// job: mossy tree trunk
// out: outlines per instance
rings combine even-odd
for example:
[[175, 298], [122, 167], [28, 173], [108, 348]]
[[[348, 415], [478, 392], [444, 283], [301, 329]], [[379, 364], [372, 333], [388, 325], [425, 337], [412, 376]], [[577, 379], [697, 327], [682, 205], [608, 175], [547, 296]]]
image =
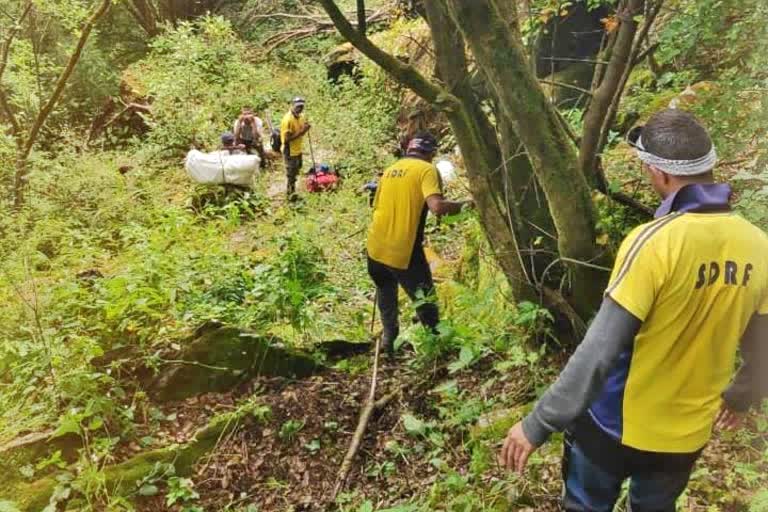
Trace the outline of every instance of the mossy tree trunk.
[[579, 170], [575, 147], [562, 126], [554, 106], [549, 102], [529, 66], [515, 23], [516, 19], [514, 2], [503, 0], [445, 0], [451, 17], [460, 29], [480, 67], [488, 78], [490, 89], [525, 149], [536, 177], [544, 192], [558, 238], [558, 252], [565, 261], [569, 261], [572, 294], [580, 299], [572, 303], [583, 316], [589, 315], [598, 303], [604, 283], [604, 275], [590, 266], [582, 265], [573, 262], [595, 263], [601, 256], [595, 241], [595, 221], [589, 188], [586, 180]]
[[[364, 35], [354, 29], [333, 0], [318, 0], [341, 34], [394, 79], [412, 90], [447, 116], [466, 162], [469, 181], [483, 227], [500, 266], [505, 273], [517, 300], [537, 300], [567, 315], [575, 326], [581, 326], [599, 304], [608, 274], [601, 265], [605, 258], [595, 241], [596, 231], [590, 185], [580, 161], [574, 138], [567, 132], [556, 108], [548, 101], [535, 76], [521, 40], [516, 0], [425, 0], [423, 4], [432, 35], [437, 67], [437, 80], [426, 78], [413, 67], [379, 49]], [[635, 29], [625, 36], [633, 40], [633, 51], [617, 55], [612, 74], [624, 77], [632, 65], [634, 49], [639, 47]], [[621, 81], [614, 89], [613, 103], [606, 109], [604, 104], [591, 116], [606, 123], [614, 109], [623, 88]], [[482, 93], [476, 86], [479, 77], [485, 82]], [[477, 66], [469, 66], [468, 49]], [[622, 0], [621, 4], [634, 3], [640, 0]], [[493, 115], [487, 113], [490, 104]]]

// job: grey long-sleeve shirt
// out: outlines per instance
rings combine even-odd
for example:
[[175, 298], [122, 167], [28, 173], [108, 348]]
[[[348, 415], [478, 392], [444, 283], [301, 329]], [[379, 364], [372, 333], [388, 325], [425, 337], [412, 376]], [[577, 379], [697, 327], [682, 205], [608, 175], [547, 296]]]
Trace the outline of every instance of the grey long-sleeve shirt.
[[[642, 322], [609, 297], [606, 297], [583, 340], [556, 381], [541, 398], [532, 412], [523, 421], [522, 427], [527, 438], [534, 446], [541, 446], [553, 432], [562, 431], [584, 412], [599, 395], [609, 374], [624, 351], [631, 348]], [[768, 316], [755, 315], [741, 339], [741, 351], [743, 363], [732, 384], [723, 395], [728, 406], [735, 411], [745, 411], [752, 405], [758, 404], [768, 393]]]

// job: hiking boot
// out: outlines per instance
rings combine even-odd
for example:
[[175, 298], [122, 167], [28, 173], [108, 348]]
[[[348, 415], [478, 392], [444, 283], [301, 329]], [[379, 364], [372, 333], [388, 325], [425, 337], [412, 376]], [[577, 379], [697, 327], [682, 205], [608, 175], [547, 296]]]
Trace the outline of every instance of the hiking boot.
[[394, 340], [387, 337], [382, 337], [381, 344], [380, 348], [382, 353], [386, 353], [389, 360], [393, 360], [395, 356], [394, 344]]

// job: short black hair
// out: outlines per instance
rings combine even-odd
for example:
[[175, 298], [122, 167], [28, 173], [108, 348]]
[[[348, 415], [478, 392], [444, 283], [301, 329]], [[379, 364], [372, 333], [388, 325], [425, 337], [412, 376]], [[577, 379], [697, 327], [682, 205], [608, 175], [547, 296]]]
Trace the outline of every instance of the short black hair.
[[653, 115], [642, 129], [642, 143], [646, 151], [660, 157], [672, 160], [694, 160], [707, 155], [712, 148], [713, 143], [707, 131], [694, 115], [678, 109], [666, 109]]

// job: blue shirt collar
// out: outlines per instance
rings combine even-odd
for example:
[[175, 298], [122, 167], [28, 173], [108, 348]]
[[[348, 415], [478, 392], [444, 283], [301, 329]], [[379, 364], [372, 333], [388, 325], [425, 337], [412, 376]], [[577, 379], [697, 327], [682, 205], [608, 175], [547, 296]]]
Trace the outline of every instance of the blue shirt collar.
[[655, 213], [655, 218], [661, 217], [673, 212], [697, 212], [701, 213], [730, 211], [730, 206], [729, 202], [732, 192], [731, 187], [727, 184], [712, 184], [690, 184], [684, 186], [674, 193], [668, 196], [661, 204]]

